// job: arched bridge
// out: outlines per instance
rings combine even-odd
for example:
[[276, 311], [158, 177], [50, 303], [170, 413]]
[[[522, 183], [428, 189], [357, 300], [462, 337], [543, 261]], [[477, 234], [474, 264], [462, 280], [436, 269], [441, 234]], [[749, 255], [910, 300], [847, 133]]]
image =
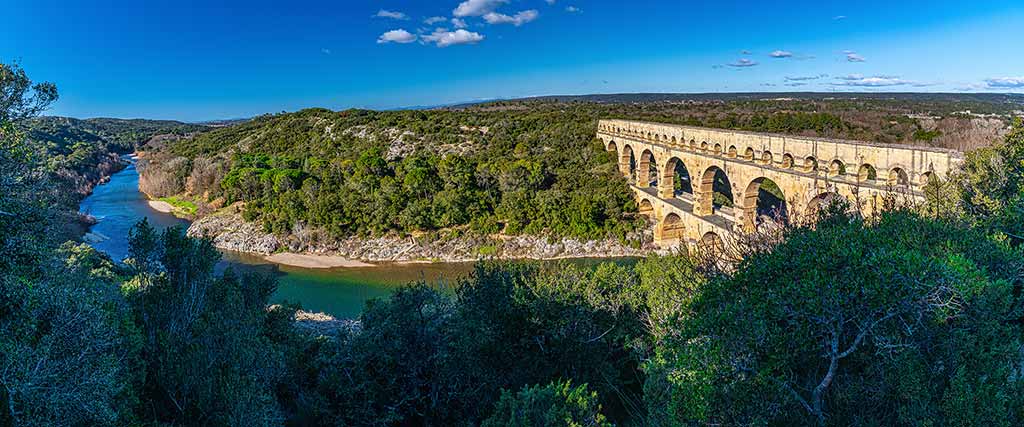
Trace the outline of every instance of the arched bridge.
[[868, 215], [877, 208], [883, 195], [894, 192], [919, 201], [924, 199], [923, 188], [932, 179], [944, 177], [962, 162], [962, 153], [945, 149], [714, 129], [623, 120], [600, 120], [597, 135], [609, 151], [618, 153], [620, 171], [629, 178], [642, 213], [656, 219], [655, 240], [660, 247], [672, 247], [684, 243], [719, 243], [735, 233], [753, 230], [772, 219], [786, 220], [795, 213], [810, 213], [832, 196], [856, 200]]

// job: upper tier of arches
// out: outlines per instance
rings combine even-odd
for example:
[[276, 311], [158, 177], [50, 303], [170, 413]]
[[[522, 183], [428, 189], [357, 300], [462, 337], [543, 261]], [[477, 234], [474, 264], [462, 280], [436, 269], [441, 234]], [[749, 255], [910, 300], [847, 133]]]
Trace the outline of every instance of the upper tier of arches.
[[909, 188], [923, 187], [934, 177], [945, 177], [951, 169], [962, 161], [962, 154], [955, 151], [928, 147], [921, 147], [769, 134], [619, 120], [600, 120], [599, 133], [642, 140], [652, 144], [689, 151], [706, 156], [726, 158], [808, 174], [820, 174], [828, 177], [845, 179], [858, 183]]

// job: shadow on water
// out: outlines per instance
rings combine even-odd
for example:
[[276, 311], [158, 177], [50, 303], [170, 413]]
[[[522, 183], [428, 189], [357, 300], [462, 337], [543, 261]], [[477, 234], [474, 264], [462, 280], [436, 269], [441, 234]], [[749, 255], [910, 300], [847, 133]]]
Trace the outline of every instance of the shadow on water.
[[[271, 301], [277, 303], [286, 301], [300, 304], [306, 311], [323, 312], [342, 318], [356, 318], [368, 300], [388, 296], [397, 286], [421, 280], [444, 287], [453, 284], [473, 271], [473, 263], [389, 264], [360, 268], [309, 269], [272, 264], [255, 255], [224, 251], [222, 262], [216, 267], [220, 271], [230, 266], [240, 273], [274, 274], [278, 279], [279, 287]], [[119, 261], [128, 254], [127, 234], [133, 225], [146, 217], [157, 230], [175, 226], [188, 226], [189, 222], [154, 210], [148, 204], [148, 200], [138, 189], [138, 173], [133, 162], [129, 167], [113, 175], [108, 183], [97, 186], [92, 194], [81, 203], [80, 211], [94, 216], [100, 221], [90, 229], [89, 241], [92, 246]], [[608, 259], [583, 259], [570, 261], [579, 265], [595, 265]], [[613, 259], [620, 263], [633, 263], [631, 259]]]

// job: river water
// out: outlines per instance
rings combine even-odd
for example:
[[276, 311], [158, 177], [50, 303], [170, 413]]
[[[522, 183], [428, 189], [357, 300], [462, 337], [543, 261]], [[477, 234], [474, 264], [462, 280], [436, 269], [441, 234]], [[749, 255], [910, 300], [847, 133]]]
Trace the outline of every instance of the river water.
[[[446, 286], [469, 274], [473, 267], [472, 263], [392, 264], [359, 268], [310, 269], [272, 264], [257, 256], [223, 251], [223, 259], [218, 268], [232, 267], [240, 271], [250, 271], [277, 275], [279, 286], [271, 301], [275, 303], [287, 301], [300, 304], [305, 311], [323, 312], [342, 318], [356, 318], [368, 300], [387, 296], [400, 285], [421, 280], [437, 286]], [[100, 221], [91, 228], [87, 239], [93, 247], [106, 253], [116, 260], [125, 259], [128, 250], [127, 235], [132, 226], [145, 217], [157, 230], [175, 226], [187, 227], [189, 222], [150, 208], [147, 199], [138, 189], [138, 174], [134, 162], [125, 169], [113, 175], [108, 183], [98, 185], [90, 196], [84, 199], [80, 206], [80, 211], [94, 216]], [[594, 265], [602, 260], [572, 260], [579, 264]], [[631, 262], [628, 260], [614, 260], [618, 262]]]

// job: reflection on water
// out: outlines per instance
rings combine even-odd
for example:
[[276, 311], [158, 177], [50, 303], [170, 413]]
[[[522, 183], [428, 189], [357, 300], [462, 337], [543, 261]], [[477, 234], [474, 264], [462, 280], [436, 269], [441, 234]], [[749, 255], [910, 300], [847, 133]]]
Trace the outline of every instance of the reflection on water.
[[312, 269], [269, 264], [260, 257], [246, 254], [224, 251], [224, 259], [239, 271], [251, 271], [277, 274], [279, 286], [273, 302], [298, 302], [306, 311], [321, 311], [340, 317], [356, 317], [368, 299], [388, 296], [397, 286], [422, 280], [433, 285], [442, 286], [453, 283], [472, 272], [473, 263], [417, 264], [385, 264], [373, 267], [353, 268]]
[[[361, 268], [311, 269], [270, 264], [258, 256], [225, 251], [219, 270], [230, 267], [241, 273], [250, 272], [276, 275], [280, 283], [272, 301], [298, 303], [307, 311], [321, 311], [339, 317], [356, 317], [369, 299], [387, 296], [399, 285], [422, 280], [437, 286], [452, 284], [472, 271], [473, 263], [391, 264]], [[130, 228], [143, 218], [148, 218], [150, 223], [159, 230], [173, 226], [187, 226], [189, 222], [151, 209], [144, 195], [138, 191], [138, 174], [133, 164], [126, 169], [113, 175], [109, 183], [97, 186], [92, 194], [82, 202], [80, 210], [97, 218], [99, 222], [91, 228], [87, 239], [92, 246], [119, 261], [127, 255], [127, 238]], [[571, 261], [581, 265], [596, 265], [600, 260], [591, 259]], [[633, 262], [619, 259], [615, 262]]]

